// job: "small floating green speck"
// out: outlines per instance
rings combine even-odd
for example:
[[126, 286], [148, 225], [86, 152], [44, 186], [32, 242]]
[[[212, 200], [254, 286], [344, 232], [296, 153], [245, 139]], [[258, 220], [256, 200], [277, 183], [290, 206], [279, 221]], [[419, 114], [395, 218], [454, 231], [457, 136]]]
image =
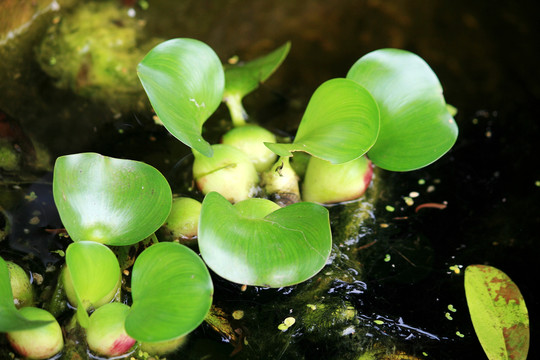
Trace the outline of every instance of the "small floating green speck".
[[244, 311], [242, 310], [235, 310], [232, 314], [232, 316], [235, 320], [239, 320], [243, 318], [244, 316]]
[[282, 323], [278, 325], [278, 329], [282, 331], [287, 331], [296, 321], [294, 317], [287, 317]]
[[284, 324], [288, 327], [292, 326], [293, 324], [294, 326], [295, 321], [296, 321], [294, 317], [288, 317], [284, 320]]

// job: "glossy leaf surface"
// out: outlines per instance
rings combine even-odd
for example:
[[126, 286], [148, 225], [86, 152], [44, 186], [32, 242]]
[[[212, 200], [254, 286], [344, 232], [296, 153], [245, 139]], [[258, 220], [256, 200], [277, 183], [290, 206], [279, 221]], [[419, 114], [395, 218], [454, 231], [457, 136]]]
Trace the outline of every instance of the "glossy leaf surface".
[[331, 162], [335, 164], [342, 163], [358, 158], [367, 152], [373, 145], [377, 139], [379, 128], [379, 111], [374, 99], [364, 87], [349, 79], [332, 79], [322, 84], [315, 92], [310, 100], [297, 132], [294, 142], [290, 144], [277, 144], [265, 143], [266, 146], [280, 156], [291, 156], [290, 151], [303, 151], [317, 157]]
[[[235, 283], [260, 286], [275, 287], [287, 286], [305, 281], [320, 271], [327, 261], [332, 244], [328, 212], [324, 207], [313, 203], [296, 203], [272, 212], [260, 218], [261, 213], [242, 205], [241, 212], [218, 193], [212, 192], [207, 195], [203, 202], [199, 226], [199, 247], [202, 257], [210, 268], [222, 277]], [[269, 209], [265, 206], [262, 215]]]
[[286, 57], [290, 49], [290, 41], [279, 47], [279, 48], [264, 56], [248, 62], [231, 65], [225, 67], [225, 89], [224, 98], [231, 95], [235, 95], [241, 98], [253, 91], [273, 73], [281, 64]]
[[526, 359], [529, 347], [530, 340], [528, 312], [523, 298], [516, 284], [503, 272], [493, 267], [481, 265], [471, 265], [466, 268], [465, 275], [465, 289], [468, 306], [474, 328], [480, 342], [489, 360], [508, 359]]
[[405, 171], [417, 169], [432, 163], [448, 151], [456, 141], [458, 131], [456, 123], [448, 111], [442, 92], [442, 88], [437, 77], [425, 61], [413, 53], [396, 49], [383, 49], [369, 53], [358, 60], [348, 72], [347, 77], [361, 84], [372, 94], [380, 109], [380, 132], [377, 141], [368, 154], [369, 158], [378, 166], [388, 170]]
[[128, 334], [136, 340], [144, 342], [154, 342], [171, 340], [189, 333], [202, 323], [211, 306], [213, 294], [213, 286], [208, 269], [198, 255], [186, 246], [170, 242], [163, 242], [151, 246], [141, 253], [134, 264], [131, 281], [133, 304], [126, 320], [125, 327]]
[[172, 205], [172, 193], [167, 181], [159, 171], [147, 164], [135, 161], [111, 158], [94, 153], [82, 153], [59, 157], [56, 162], [54, 170], [53, 189], [54, 199], [63, 224], [73, 241], [89, 240], [111, 245], [129, 245], [139, 242], [154, 233], [166, 220]]
[[49, 324], [51, 321], [43, 321], [29, 320], [25, 317], [19, 314], [19, 312], [15, 306], [13, 300], [9, 272], [5, 261], [0, 256], [0, 332], [7, 332], [31, 329], [40, 327]]
[[183, 38], [179, 38], [166, 41], [153, 48], [138, 65], [137, 71], [142, 84], [157, 115], [169, 132], [185, 144], [207, 156], [212, 156], [212, 150], [209, 143], [202, 138], [202, 125], [218, 107], [222, 100], [224, 88], [224, 73], [222, 65], [217, 55], [209, 46], [198, 40]]
[[80, 324], [85, 328], [88, 324], [88, 317], [86, 310], [90, 307], [98, 307], [104, 301], [106, 302], [111, 300], [119, 284], [120, 278], [120, 267], [117, 259], [114, 253], [106, 246], [102, 244], [90, 241], [80, 241], [69, 245], [66, 251], [66, 263], [69, 270], [71, 280], [77, 300], [77, 314]]

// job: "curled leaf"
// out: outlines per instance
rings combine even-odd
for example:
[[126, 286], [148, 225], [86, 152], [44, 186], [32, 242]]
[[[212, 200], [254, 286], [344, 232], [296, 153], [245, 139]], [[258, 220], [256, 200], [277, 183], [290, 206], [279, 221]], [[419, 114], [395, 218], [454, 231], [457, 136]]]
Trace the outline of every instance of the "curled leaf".
[[114, 253], [106, 246], [102, 244], [90, 241], [80, 241], [69, 245], [66, 251], [66, 261], [67, 267], [64, 271], [63, 276], [65, 289], [69, 299], [72, 304], [77, 307], [77, 314], [80, 324], [84, 327], [88, 326], [88, 319], [87, 310], [90, 308], [96, 308], [112, 300], [120, 285], [121, 276], [119, 263]]
[[281, 64], [289, 52], [291, 44], [288, 42], [270, 53], [251, 61], [225, 66], [225, 86], [224, 99], [232, 95], [242, 98], [254, 90], [269, 77], [270, 77]]
[[315, 92], [310, 100], [297, 132], [294, 142], [290, 144], [279, 144], [265, 143], [266, 146], [280, 156], [284, 157], [291, 156], [292, 151], [302, 151], [335, 164], [339, 164], [356, 159], [366, 153], [373, 145], [377, 138], [379, 130], [379, 111], [374, 99], [366, 89], [353, 80], [339, 78], [330, 80], [322, 84]]
[[210, 47], [201, 41], [185, 38], [179, 38], [166, 41], [156, 46], [146, 55], [137, 68], [138, 74], [142, 84], [157, 115], [169, 132], [188, 146], [207, 156], [212, 156], [212, 150], [209, 143], [202, 138], [202, 125], [214, 112], [222, 101], [224, 86], [224, 73], [222, 65], [218, 57]]

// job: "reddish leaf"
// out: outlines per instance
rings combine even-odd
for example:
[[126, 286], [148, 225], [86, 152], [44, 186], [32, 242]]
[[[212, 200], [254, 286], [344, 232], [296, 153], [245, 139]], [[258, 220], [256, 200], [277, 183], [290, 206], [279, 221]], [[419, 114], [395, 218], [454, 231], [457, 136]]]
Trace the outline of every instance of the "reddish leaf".
[[526, 359], [530, 341], [528, 312], [523, 298], [517, 285], [503, 272], [493, 267], [481, 265], [471, 265], [466, 268], [465, 275], [465, 288], [468, 306], [474, 328], [480, 342], [487, 356], [491, 360], [513, 359], [512, 360]]

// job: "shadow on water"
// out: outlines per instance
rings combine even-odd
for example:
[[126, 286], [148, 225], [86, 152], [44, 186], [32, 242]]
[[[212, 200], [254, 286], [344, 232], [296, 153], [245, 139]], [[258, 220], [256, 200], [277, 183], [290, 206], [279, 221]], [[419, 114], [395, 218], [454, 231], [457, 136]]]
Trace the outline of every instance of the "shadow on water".
[[[434, 165], [408, 173], [377, 172], [378, 186], [366, 219], [352, 231], [346, 227], [357, 204], [332, 208], [335, 241], [332, 265], [304, 284], [282, 289], [249, 288], [245, 291], [215, 276], [215, 304], [228, 314], [243, 309], [244, 318], [230, 320], [240, 341], [233, 345], [207, 324], [196, 330], [178, 358], [226, 359], [232, 351], [237, 359], [357, 359], [357, 354], [377, 343], [382, 354], [390, 346], [425, 359], [479, 359], [485, 357], [470, 322], [463, 290], [463, 268], [472, 263], [490, 264], [504, 271], [518, 284], [526, 301], [532, 325], [532, 339], [538, 338], [535, 328], [540, 302], [536, 289], [540, 192], [538, 164], [539, 145], [538, 102], [540, 95], [538, 59], [540, 15], [529, 3], [480, 1], [425, 2], [419, 1], [329, 1], [307, 0], [270, 4], [264, 1], [177, 1], [152, 1], [147, 11], [137, 8], [138, 16], [146, 21], [145, 34], [161, 38], [194, 37], [209, 43], [224, 60], [235, 54], [251, 59], [291, 39], [293, 49], [281, 69], [258, 91], [246, 99], [246, 109], [264, 126], [293, 134], [310, 95], [319, 84], [332, 77], [342, 77], [359, 56], [377, 48], [394, 47], [408, 49], [422, 56], [439, 76], [448, 102], [457, 107], [460, 135], [454, 148]], [[65, 89], [59, 89], [34, 60], [36, 47], [56, 11], [36, 20], [22, 52], [0, 46], [0, 55], [7, 60], [0, 67], [0, 110], [16, 121], [27, 134], [54, 157], [69, 153], [87, 151], [146, 161], [167, 175], [175, 192], [190, 192], [189, 171], [182, 171], [190, 160], [187, 149], [154, 122], [147, 105], [122, 112]], [[68, 242], [52, 231], [61, 227], [51, 199], [51, 175], [43, 170], [29, 174], [23, 170], [19, 173], [0, 171], [3, 217], [0, 224], [11, 229], [9, 237], [1, 242], [1, 256], [28, 259], [32, 271], [41, 273], [62, 259], [50, 250], [64, 249]], [[215, 129], [223, 129], [227, 113], [222, 107], [208, 123], [210, 141], [220, 141]], [[287, 316], [294, 316], [297, 323], [283, 333], [277, 327]], [[58, 1], [71, 11], [78, 6], [77, 1]], [[427, 203], [443, 204], [445, 209], [417, 207]], [[533, 339], [529, 359], [540, 356]]]

